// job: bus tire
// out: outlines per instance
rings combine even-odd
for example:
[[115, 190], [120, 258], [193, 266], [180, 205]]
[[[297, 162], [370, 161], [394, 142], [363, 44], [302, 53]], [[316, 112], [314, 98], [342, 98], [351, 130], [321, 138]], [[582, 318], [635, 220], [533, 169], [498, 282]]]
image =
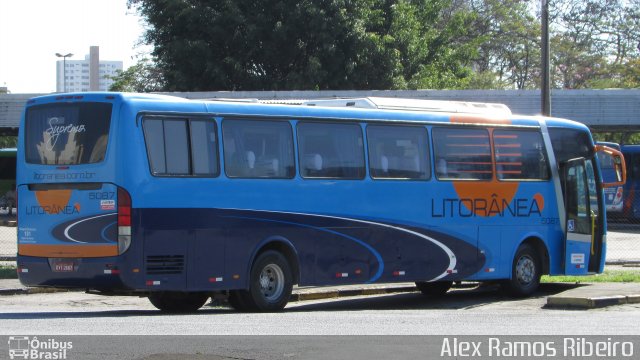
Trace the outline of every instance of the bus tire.
[[436, 281], [434, 282], [415, 282], [416, 286], [421, 293], [426, 296], [431, 297], [439, 297], [445, 295], [451, 287], [453, 283], [452, 281]]
[[507, 292], [513, 296], [518, 297], [524, 297], [532, 295], [538, 289], [542, 272], [541, 261], [540, 256], [531, 244], [522, 244], [517, 250], [513, 260], [511, 279], [504, 281], [502, 285]]
[[293, 284], [293, 274], [289, 263], [283, 254], [276, 251], [270, 250], [262, 253], [257, 257], [252, 266], [250, 278], [249, 291], [239, 291], [240, 297], [247, 311], [271, 312], [283, 310], [288, 302], [291, 295]]
[[149, 301], [158, 309], [164, 312], [173, 313], [184, 313], [195, 312], [205, 304], [209, 297], [209, 295], [205, 293], [195, 292], [160, 292], [149, 295]]

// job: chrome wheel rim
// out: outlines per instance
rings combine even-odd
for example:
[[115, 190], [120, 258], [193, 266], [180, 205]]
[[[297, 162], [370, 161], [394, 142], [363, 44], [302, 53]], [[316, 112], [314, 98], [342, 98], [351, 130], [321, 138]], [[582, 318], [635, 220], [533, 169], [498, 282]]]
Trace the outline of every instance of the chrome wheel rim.
[[524, 285], [528, 285], [532, 283], [535, 277], [535, 263], [531, 257], [526, 255], [519, 258], [516, 267], [516, 278], [518, 282]]
[[282, 270], [278, 265], [274, 264], [269, 264], [263, 268], [260, 274], [259, 279], [260, 290], [262, 294], [267, 301], [276, 301], [282, 294], [284, 290], [284, 274]]

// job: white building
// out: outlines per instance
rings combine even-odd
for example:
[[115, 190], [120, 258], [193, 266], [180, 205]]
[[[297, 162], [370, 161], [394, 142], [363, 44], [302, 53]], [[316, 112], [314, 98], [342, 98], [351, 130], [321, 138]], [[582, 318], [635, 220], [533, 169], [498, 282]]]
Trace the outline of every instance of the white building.
[[108, 91], [113, 81], [106, 76], [116, 76], [118, 72], [123, 70], [123, 61], [101, 61], [99, 58], [99, 46], [91, 46], [89, 55], [85, 55], [85, 60], [76, 60], [64, 59], [56, 61], [56, 92], [63, 92]]

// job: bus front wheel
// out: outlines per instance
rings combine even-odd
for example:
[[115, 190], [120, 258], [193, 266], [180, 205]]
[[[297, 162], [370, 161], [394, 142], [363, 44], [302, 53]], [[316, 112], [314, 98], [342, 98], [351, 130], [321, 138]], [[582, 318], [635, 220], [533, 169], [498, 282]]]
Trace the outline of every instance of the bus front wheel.
[[239, 291], [235, 294], [239, 296], [241, 301], [237, 302], [244, 311], [253, 311], [270, 312], [282, 310], [288, 302], [291, 295], [293, 284], [293, 273], [288, 261], [280, 252], [269, 250], [260, 254], [254, 262], [251, 271], [249, 291]]
[[453, 283], [452, 281], [436, 281], [434, 282], [415, 282], [416, 286], [424, 296], [434, 297], [444, 296], [451, 287]]
[[209, 295], [205, 293], [190, 292], [162, 292], [149, 295], [149, 301], [158, 309], [164, 312], [173, 313], [184, 313], [195, 312], [205, 304], [209, 297]]
[[504, 281], [503, 286], [507, 292], [516, 297], [524, 297], [529, 296], [535, 292], [539, 287], [541, 275], [541, 260], [536, 250], [530, 244], [524, 244], [519, 247], [513, 260], [511, 279]]

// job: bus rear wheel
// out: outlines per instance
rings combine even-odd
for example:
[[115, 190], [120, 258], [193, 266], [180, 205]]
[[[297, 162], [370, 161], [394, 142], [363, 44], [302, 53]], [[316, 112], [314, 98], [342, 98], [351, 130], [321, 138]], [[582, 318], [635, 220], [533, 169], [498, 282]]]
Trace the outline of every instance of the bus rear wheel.
[[503, 288], [510, 294], [517, 297], [526, 297], [532, 294], [538, 289], [542, 272], [540, 257], [535, 249], [530, 244], [524, 244], [519, 247], [513, 260], [511, 279], [503, 282]]
[[436, 281], [434, 282], [415, 282], [416, 286], [421, 293], [426, 296], [433, 297], [439, 297], [445, 295], [451, 287], [453, 283], [452, 281]]
[[154, 293], [149, 296], [149, 301], [158, 309], [164, 312], [173, 313], [184, 313], [195, 312], [205, 304], [209, 297], [209, 295], [205, 293], [199, 293], [195, 292], [191, 293], [185, 292], [162, 292], [160, 293]]
[[270, 250], [262, 253], [257, 257], [252, 266], [250, 279], [249, 290], [245, 291], [240, 290], [230, 295], [239, 297], [237, 302], [234, 298], [230, 304], [234, 307], [239, 306], [241, 311], [249, 311], [272, 312], [282, 310], [288, 302], [291, 295], [293, 284], [293, 274], [288, 261], [280, 252]]

